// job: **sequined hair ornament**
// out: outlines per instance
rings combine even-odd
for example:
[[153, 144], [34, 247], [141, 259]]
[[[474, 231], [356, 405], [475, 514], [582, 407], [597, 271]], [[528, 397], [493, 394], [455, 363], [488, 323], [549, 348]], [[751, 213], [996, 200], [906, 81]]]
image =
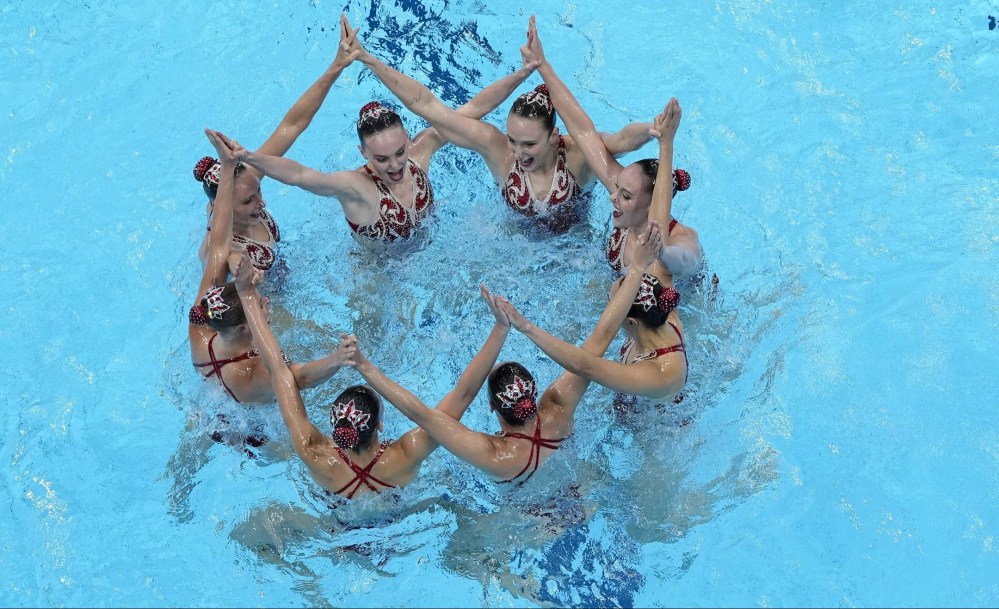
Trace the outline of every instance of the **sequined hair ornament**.
[[676, 169], [673, 173], [673, 192], [674, 196], [678, 191], [685, 191], [690, 187], [691, 181], [690, 173], [683, 169]]
[[496, 394], [502, 408], [512, 408], [515, 416], [521, 420], [527, 420], [536, 414], [537, 410], [535, 400], [537, 392], [535, 382], [531, 380], [524, 380], [515, 375], [511, 384], [507, 385], [503, 391]]
[[554, 111], [554, 107], [548, 89], [546, 85], [540, 85], [531, 91], [522, 95], [521, 98], [527, 105], [539, 105], [546, 108], [548, 114], [552, 114]]
[[649, 311], [656, 307], [664, 311], [667, 315], [679, 305], [679, 293], [672, 287], [667, 288], [663, 287], [657, 299], [654, 289], [657, 284], [661, 285], [659, 279], [647, 273], [643, 275], [641, 286], [633, 303], [642, 307], [644, 311]]
[[370, 121], [376, 120], [382, 116], [391, 113], [391, 110], [383, 106], [378, 101], [372, 101], [362, 107], [359, 113], [358, 126]]
[[189, 311], [189, 322], [194, 325], [201, 326], [208, 325], [209, 321], [206, 308], [199, 303], [191, 307]]
[[[362, 412], [356, 408], [355, 402], [352, 398], [349, 402], [335, 403], [331, 410], [331, 424], [334, 428], [334, 438], [340, 446], [355, 447], [359, 440], [359, 432], [367, 429], [371, 414]], [[346, 421], [348, 426], [337, 427], [341, 421]]]
[[206, 315], [208, 319], [218, 319], [231, 308], [225, 301], [223, 297], [224, 286], [212, 286], [206, 293], [204, 299], [207, 304], [206, 311]]
[[209, 185], [218, 186], [220, 178], [221, 165], [219, 161], [210, 156], [206, 156], [198, 161], [194, 168], [193, 173], [196, 180]]

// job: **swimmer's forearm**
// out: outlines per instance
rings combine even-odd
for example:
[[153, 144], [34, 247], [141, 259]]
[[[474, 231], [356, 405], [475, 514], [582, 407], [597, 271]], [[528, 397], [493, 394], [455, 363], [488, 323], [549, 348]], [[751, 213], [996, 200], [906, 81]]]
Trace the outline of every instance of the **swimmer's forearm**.
[[440, 411], [457, 420], [461, 418], [481, 388], [496, 361], [509, 333], [509, 326], [495, 325], [485, 343], [463, 372], [453, 390], [437, 405], [436, 410]]
[[616, 157], [639, 149], [651, 140], [652, 136], [648, 131], [652, 127], [652, 123], [639, 123], [635, 122], [627, 125], [615, 134], [600, 134], [605, 146], [610, 154]]
[[367, 66], [384, 85], [410, 110], [424, 118], [423, 113], [431, 107], [436, 98], [425, 85], [393, 68], [369, 53], [364, 53], [357, 59], [362, 63]]
[[409, 391], [388, 377], [376, 366], [365, 358], [354, 366], [358, 373], [364, 378], [367, 383], [408, 418], [419, 424], [418, 420], [431, 410], [422, 401]]
[[299, 137], [308, 127], [323, 104], [335, 82], [348, 64], [344, 64], [338, 57], [295, 103], [286, 114], [271, 137], [257, 151], [261, 153], [277, 156], [283, 156]]
[[334, 354], [324, 358], [312, 361], [292, 369], [298, 386], [303, 389], [314, 387], [324, 383], [334, 376], [344, 365], [338, 363]]
[[541, 63], [537, 69], [548, 88], [554, 106], [567, 128], [574, 137], [583, 132], [596, 132], [594, 124], [565, 83], [560, 79], [549, 62], [546, 60]]
[[[659, 222], [661, 227], [668, 227], [670, 222], [673, 192], [673, 137], [659, 137], [659, 162], [650, 211], [649, 218]], [[664, 241], [669, 238], [666, 234]]]
[[590, 336], [584, 342], [581, 347], [586, 352], [597, 357], [602, 357], [613, 340], [624, 321], [640, 288], [644, 269], [640, 269], [637, 265], [632, 264], [617, 290], [609, 301]]
[[485, 88], [465, 104], [455, 110], [468, 118], [480, 119], [494, 110], [510, 96], [528, 77], [533, 72], [535, 68], [525, 66], [511, 74], [498, 80]]

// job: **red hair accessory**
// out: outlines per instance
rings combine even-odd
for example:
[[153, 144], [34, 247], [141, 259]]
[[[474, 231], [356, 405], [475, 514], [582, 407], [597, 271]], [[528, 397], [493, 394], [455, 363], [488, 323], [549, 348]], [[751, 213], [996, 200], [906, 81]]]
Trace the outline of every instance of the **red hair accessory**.
[[357, 446], [360, 440], [358, 431], [353, 427], [346, 426], [335, 429], [333, 433], [333, 437], [336, 444], [344, 448], [352, 449]]
[[208, 325], [209, 321], [206, 308], [199, 303], [191, 307], [189, 311], [189, 322], [193, 325], [201, 326]]
[[554, 108], [547, 86], [543, 84], [538, 86], [532, 91], [526, 93], [521, 96], [525, 103], [532, 105], [540, 105], [546, 108], [548, 114], [551, 114], [554, 110]]
[[690, 173], [683, 169], [676, 169], [673, 173], [673, 192], [674, 196], [678, 191], [685, 191], [690, 187], [691, 181]]
[[530, 397], [524, 397], [517, 401], [513, 408], [513, 413], [516, 418], [526, 421], [536, 415], [537, 411], [535, 400]]
[[658, 278], [644, 272], [639, 290], [633, 304], [642, 306], [644, 311], [649, 311], [654, 307], [659, 306], [654, 291], [655, 284], [659, 282]]
[[509, 408], [514, 407], [515, 416], [519, 406], [523, 411], [522, 401], [527, 400], [533, 405], [537, 392], [534, 380], [524, 380], [515, 374], [512, 384], [507, 385], [503, 391], [496, 394], [496, 398], [499, 399], [502, 408]]
[[205, 156], [196, 163], [193, 172], [195, 179], [200, 182], [204, 182], [206, 176], [212, 168], [218, 161], [212, 157], [208, 156]]
[[334, 404], [331, 414], [331, 423], [335, 428], [341, 420], [345, 420], [349, 423], [350, 427], [356, 431], [367, 429], [371, 414], [362, 412], [356, 408], [353, 399], [346, 403], [338, 403]]
[[660, 293], [658, 300], [659, 306], [665, 313], [667, 315], [678, 307], [680, 300], [680, 294], [674, 287], [665, 287]]
[[371, 101], [363, 106], [360, 110], [359, 114], [358, 125], [370, 121], [375, 120], [381, 116], [389, 113], [392, 111], [375, 101]]
[[206, 314], [208, 319], [214, 319], [219, 318], [227, 311], [231, 308], [225, 301], [223, 297], [224, 286], [213, 286], [207, 290], [204, 299], [207, 304]]

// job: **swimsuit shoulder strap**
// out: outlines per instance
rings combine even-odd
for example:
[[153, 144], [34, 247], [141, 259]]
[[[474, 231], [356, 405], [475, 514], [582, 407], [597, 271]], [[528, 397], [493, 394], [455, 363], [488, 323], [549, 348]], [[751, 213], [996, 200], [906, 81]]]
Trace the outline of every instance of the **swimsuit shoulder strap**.
[[366, 467], [361, 468], [352, 462], [339, 446], [334, 447], [343, 461], [354, 473], [354, 477], [345, 485], [333, 493], [342, 495], [351, 500], [362, 485], [367, 486], [370, 491], [378, 492], [377, 488], [371, 484], [371, 480], [385, 488], [397, 488], [393, 485], [385, 482], [371, 475], [370, 471], [380, 458], [388, 446], [388, 444], [382, 443], [379, 448], [379, 451]]
[[536, 427], [533, 435], [529, 436], [521, 433], [504, 433], [503, 436], [508, 438], [525, 439], [531, 442], [532, 446], [528, 462], [523, 469], [510, 479], [501, 481], [498, 483], [509, 483], [515, 481], [529, 469], [533, 467], [528, 475], [521, 483], [526, 482], [537, 470], [540, 464], [541, 451], [542, 447], [557, 451], [562, 441], [566, 438], [555, 439], [551, 438], [543, 438], [541, 435], [542, 428], [540, 415], [538, 413]]

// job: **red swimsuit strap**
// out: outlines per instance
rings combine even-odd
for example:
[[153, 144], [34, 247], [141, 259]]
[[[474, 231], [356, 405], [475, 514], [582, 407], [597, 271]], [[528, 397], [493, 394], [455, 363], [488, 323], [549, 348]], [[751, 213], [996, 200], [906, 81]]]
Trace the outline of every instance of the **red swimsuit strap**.
[[554, 450], [559, 449], [561, 443], [566, 438], [554, 439], [541, 437], [541, 420], [540, 415], [537, 415], [537, 421], [536, 428], [532, 436], [520, 433], [502, 433], [503, 437], [522, 439], [526, 439], [532, 443], [531, 451], [528, 462], [520, 472], [510, 479], [497, 482], [500, 483], [509, 483], [514, 481], [526, 472], [533, 464], [533, 469], [522, 482], [526, 482], [537, 470], [540, 464], [540, 457], [542, 447]]
[[671, 216], [671, 217], [668, 229], [668, 234], [671, 234], [674, 228], [678, 223], [676, 219]]
[[[377, 488], [371, 484], [370, 480], [386, 488], [397, 488], [393, 485], [385, 482], [373, 476], [370, 472], [373, 467], [378, 461], [387, 448], [387, 444], [381, 444], [378, 452], [368, 465], [362, 468], [353, 463], [339, 447], [335, 447], [337, 452], [346, 465], [354, 472], [354, 477], [348, 483], [338, 490], [334, 491], [337, 495], [344, 495], [347, 499], [352, 499], [354, 495], [360, 488], [362, 484], [368, 487], [371, 491], [378, 492]], [[354, 487], [345, 495], [343, 494], [350, 486]]]
[[216, 358], [213, 347], [213, 342], [218, 335], [216, 332], [210, 339], [207, 347], [210, 361], [205, 363], [194, 363], [194, 367], [201, 367], [210, 366], [213, 368], [204, 375], [205, 380], [213, 376], [217, 376], [223, 387], [236, 402], [239, 402], [235, 395], [225, 382], [222, 373], [222, 369], [225, 365], [242, 361], [249, 359], [255, 356], [255, 351], [248, 351], [236, 357], [220, 360]]

